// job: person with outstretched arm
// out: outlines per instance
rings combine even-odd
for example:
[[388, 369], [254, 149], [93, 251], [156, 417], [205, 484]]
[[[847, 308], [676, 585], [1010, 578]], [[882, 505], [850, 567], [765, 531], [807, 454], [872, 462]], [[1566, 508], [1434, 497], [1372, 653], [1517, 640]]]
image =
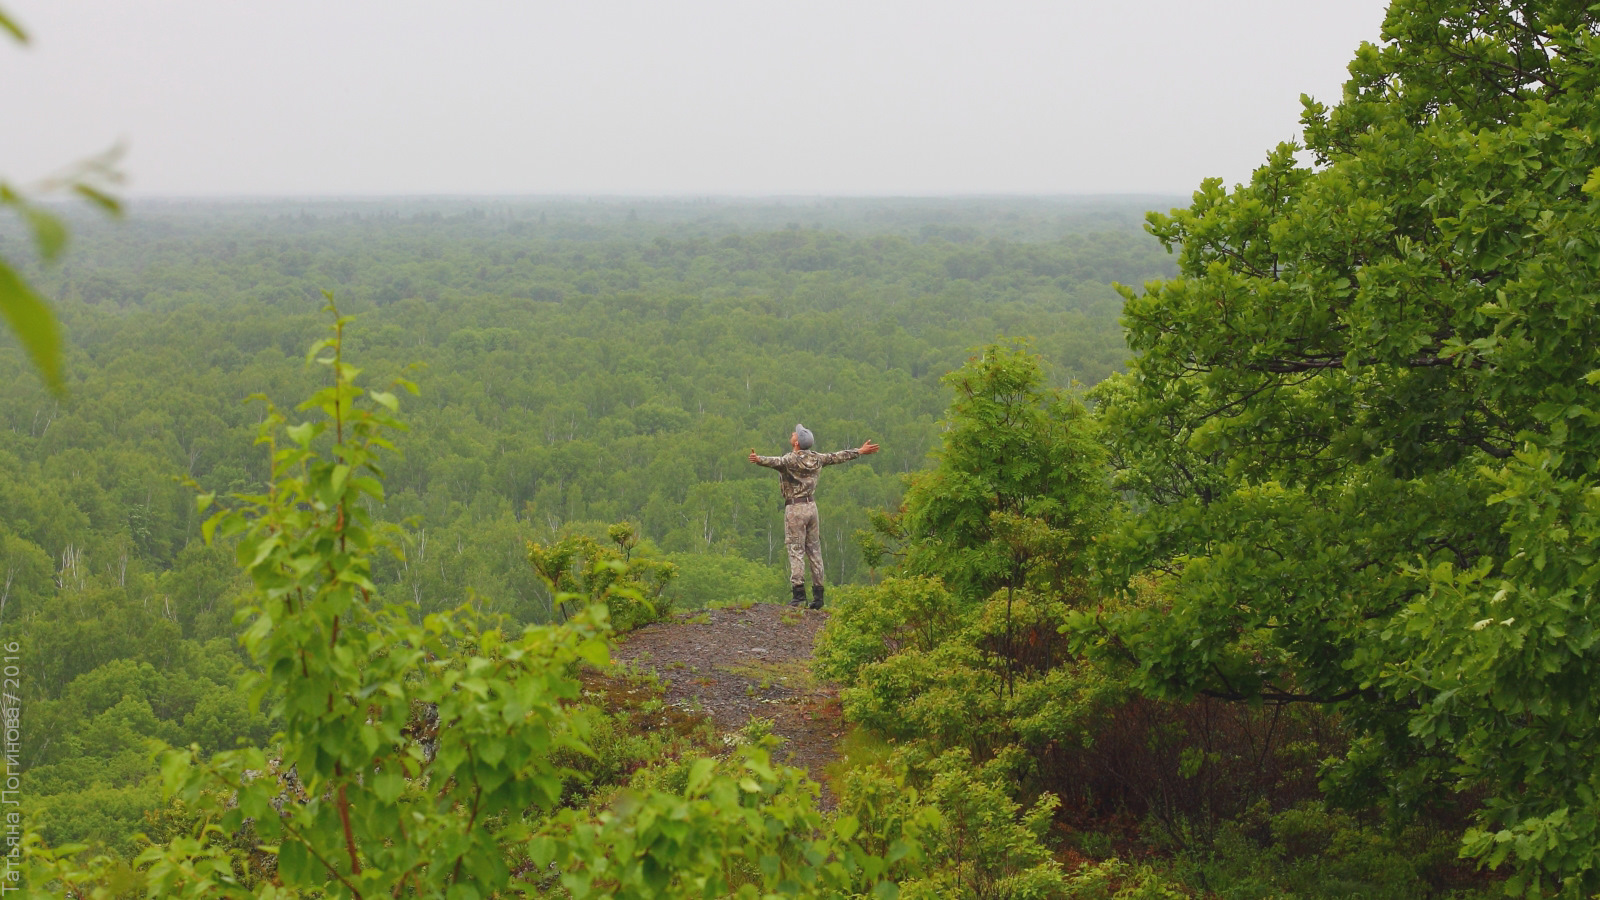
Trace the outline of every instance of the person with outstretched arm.
[[811, 570], [812, 592], [811, 609], [822, 609], [824, 597], [824, 572], [820, 544], [820, 533], [815, 496], [816, 485], [823, 467], [844, 462], [877, 452], [881, 448], [870, 440], [858, 448], [826, 453], [813, 451], [814, 435], [798, 423], [790, 437], [792, 452], [776, 457], [760, 456], [752, 449], [749, 455], [750, 462], [778, 470], [780, 477], [780, 488], [785, 506], [785, 539], [790, 568], [792, 595], [789, 605], [798, 606], [806, 603], [804, 572], [808, 562]]

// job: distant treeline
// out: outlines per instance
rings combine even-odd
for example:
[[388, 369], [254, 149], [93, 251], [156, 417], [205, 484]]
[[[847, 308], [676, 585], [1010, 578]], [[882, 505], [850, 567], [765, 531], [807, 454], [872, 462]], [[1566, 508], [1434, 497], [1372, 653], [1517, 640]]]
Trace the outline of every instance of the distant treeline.
[[[898, 236], [921, 240], [940, 238], [956, 243], [990, 239], [1036, 243], [1077, 235], [1142, 230], [1144, 212], [1182, 206], [1189, 198], [1175, 195], [909, 197], [891, 198], [782, 196], [764, 197], [550, 197], [280, 198], [209, 200], [146, 198], [135, 201], [136, 215], [142, 227], [181, 230], [228, 228], [254, 232], [292, 220], [301, 222], [404, 221], [430, 225], [488, 223], [490, 230], [511, 221], [539, 236], [578, 240], [651, 239], [662, 234], [676, 239], [751, 234], [795, 228], [830, 231], [859, 236]], [[104, 224], [89, 215], [77, 215], [75, 234]], [[72, 206], [61, 211], [74, 216]]]

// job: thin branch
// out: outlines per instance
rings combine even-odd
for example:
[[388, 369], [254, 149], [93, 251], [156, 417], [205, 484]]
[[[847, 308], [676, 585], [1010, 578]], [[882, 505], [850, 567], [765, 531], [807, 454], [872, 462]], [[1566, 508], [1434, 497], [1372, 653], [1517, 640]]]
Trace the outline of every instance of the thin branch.
[[314, 844], [308, 840], [291, 825], [286, 822], [282, 825], [290, 835], [304, 846], [309, 854], [313, 857], [338, 881], [347, 888], [356, 900], [363, 900], [363, 895], [357, 887], [344, 877], [342, 873], [318, 852]]
[[338, 808], [340, 819], [342, 824], [353, 875], [360, 875], [361, 869], [359, 858], [349, 814], [349, 805], [347, 797], [345, 784], [341, 783], [338, 789]]

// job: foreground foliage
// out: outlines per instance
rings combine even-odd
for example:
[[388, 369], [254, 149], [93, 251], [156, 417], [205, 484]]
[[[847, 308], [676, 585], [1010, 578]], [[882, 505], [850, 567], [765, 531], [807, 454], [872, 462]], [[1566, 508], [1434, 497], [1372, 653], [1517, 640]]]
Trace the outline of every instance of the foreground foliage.
[[560, 625], [530, 626], [513, 635], [479, 625], [469, 608], [415, 621], [404, 608], [376, 600], [369, 567], [384, 540], [367, 507], [384, 493], [378, 461], [398, 423], [394, 394], [356, 387], [357, 370], [342, 360], [342, 318], [333, 338], [314, 347], [312, 356], [332, 370], [334, 382], [303, 405], [321, 416], [293, 425], [274, 412], [261, 431], [273, 459], [271, 489], [207, 520], [207, 538], [237, 538], [237, 554], [256, 590], [243, 611], [245, 645], [257, 669], [248, 678], [279, 729], [271, 744], [200, 756], [197, 748], [167, 752], [162, 761], [164, 787], [192, 815], [192, 829], [141, 853], [133, 870], [106, 856], [79, 862], [71, 846], [51, 851], [31, 842], [29, 884], [34, 897], [140, 887], [152, 896], [484, 897], [511, 891], [568, 896], [656, 897], [738, 895], [833, 896], [883, 888], [885, 867], [916, 850], [914, 831], [877, 856], [853, 841], [854, 822], [828, 827], [814, 806], [814, 790], [793, 770], [772, 766], [759, 746], [722, 763], [704, 758], [690, 765], [681, 792], [625, 791], [596, 814], [560, 805], [569, 770], [558, 762], [564, 754], [594, 755], [587, 742], [589, 719], [570, 706], [581, 697], [577, 666], [607, 662], [605, 606], [594, 605]]
[[[48, 387], [59, 394], [64, 386], [63, 351], [59, 325], [44, 298], [19, 270], [19, 261], [0, 256], [0, 315]], [[15, 185], [0, 178], [0, 212], [16, 213], [30, 236], [38, 259], [46, 264], [57, 261], [67, 241], [68, 232], [64, 222]], [[67, 190], [111, 215], [120, 213], [121, 203], [106, 189], [121, 179], [114, 165], [120, 151], [114, 150], [80, 164], [41, 186], [43, 191]], [[13, 40], [26, 46], [30, 36], [4, 9], [0, 9], [0, 45]]]

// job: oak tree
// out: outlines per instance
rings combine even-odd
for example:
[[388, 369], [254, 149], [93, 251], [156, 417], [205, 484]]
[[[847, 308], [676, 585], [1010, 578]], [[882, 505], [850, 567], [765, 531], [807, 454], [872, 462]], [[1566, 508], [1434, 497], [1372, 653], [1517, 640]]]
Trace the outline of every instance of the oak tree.
[[1101, 647], [1134, 661], [1145, 689], [1172, 695], [1206, 694], [1260, 703], [1317, 703], [1340, 707], [1357, 734], [1335, 783], [1387, 795], [1397, 813], [1415, 809], [1432, 789], [1481, 790], [1485, 798], [1464, 849], [1492, 866], [1514, 862], [1513, 890], [1586, 896], [1600, 886], [1600, 777], [1591, 752], [1600, 736], [1600, 633], [1594, 625], [1600, 567], [1600, 305], [1600, 145], [1600, 9], [1581, 2], [1395, 0], [1385, 19], [1382, 44], [1361, 47], [1337, 105], [1304, 101], [1304, 148], [1281, 144], [1242, 186], [1206, 180], [1188, 208], [1150, 217], [1150, 230], [1179, 256], [1180, 276], [1125, 295], [1133, 366], [1099, 393], [1121, 483], [1139, 512], [1114, 540], [1125, 572], [1166, 572], [1169, 603], [1102, 624]]

